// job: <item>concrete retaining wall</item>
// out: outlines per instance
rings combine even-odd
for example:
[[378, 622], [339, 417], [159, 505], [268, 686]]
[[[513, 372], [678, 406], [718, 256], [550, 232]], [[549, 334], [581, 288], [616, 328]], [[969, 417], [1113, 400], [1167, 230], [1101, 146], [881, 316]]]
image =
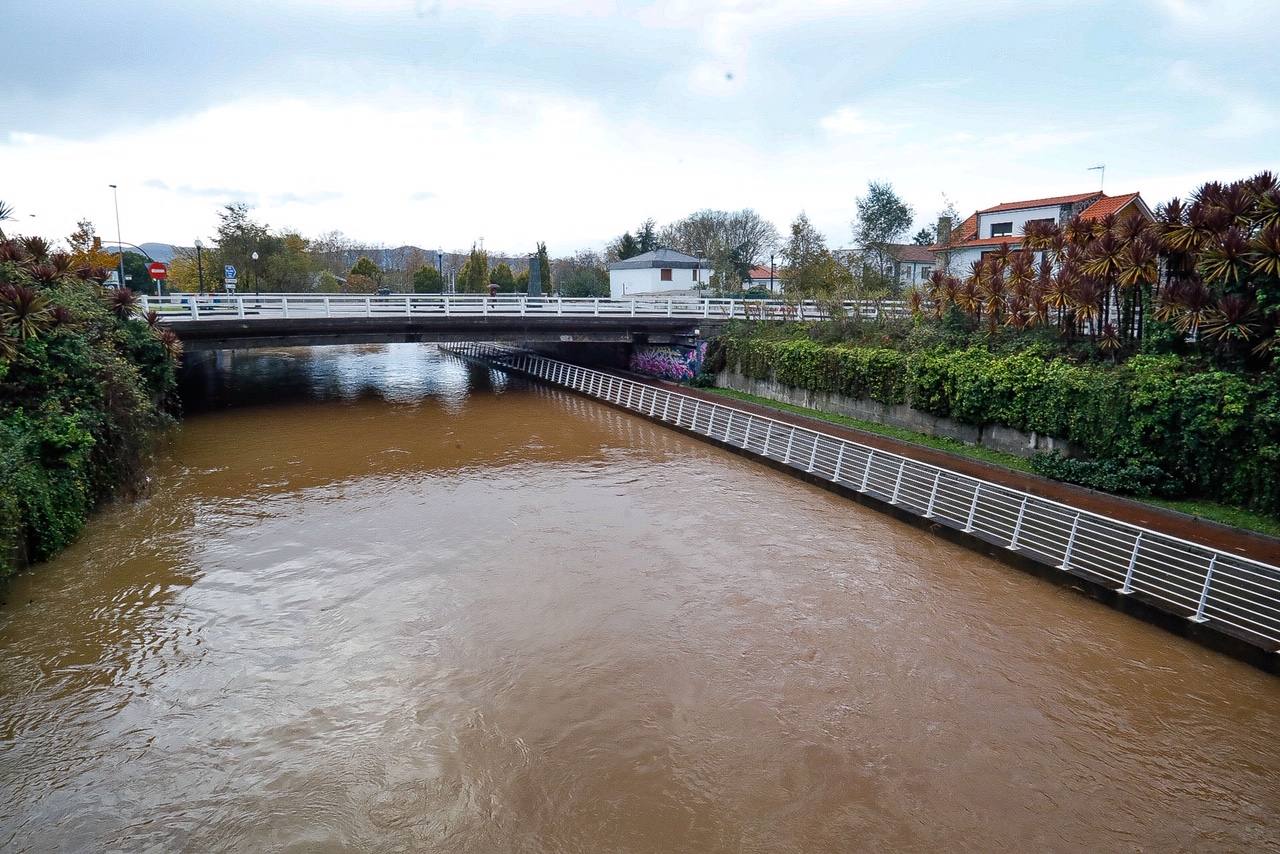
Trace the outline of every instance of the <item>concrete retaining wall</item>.
[[1062, 439], [1019, 431], [1002, 425], [972, 425], [922, 412], [905, 405], [893, 405], [824, 392], [815, 392], [778, 383], [773, 379], [759, 380], [744, 376], [731, 368], [717, 374], [716, 384], [721, 387], [788, 404], [906, 429], [932, 436], [949, 438], [967, 444], [1025, 457], [1041, 452], [1056, 451], [1064, 456], [1078, 455], [1069, 443]]

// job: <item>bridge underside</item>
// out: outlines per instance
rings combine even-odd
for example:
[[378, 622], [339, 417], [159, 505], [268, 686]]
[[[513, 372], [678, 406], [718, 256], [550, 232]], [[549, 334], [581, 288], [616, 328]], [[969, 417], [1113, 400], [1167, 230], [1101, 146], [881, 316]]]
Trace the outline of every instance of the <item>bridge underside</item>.
[[638, 341], [653, 343], [686, 343], [697, 337], [706, 337], [721, 325], [716, 320], [698, 321], [687, 318], [573, 317], [462, 317], [444, 318], [437, 317], [355, 318], [203, 319], [172, 323], [171, 328], [180, 336], [187, 352], [303, 346], [393, 343], [437, 343], [479, 341], [527, 343], [630, 343]]

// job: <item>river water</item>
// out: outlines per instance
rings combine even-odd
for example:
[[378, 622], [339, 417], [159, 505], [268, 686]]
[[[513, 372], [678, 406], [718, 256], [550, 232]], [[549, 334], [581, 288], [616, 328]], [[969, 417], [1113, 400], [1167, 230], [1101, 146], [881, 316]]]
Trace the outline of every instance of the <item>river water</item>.
[[218, 368], [192, 376], [191, 413], [156, 467], [152, 498], [101, 513], [74, 547], [10, 585], [0, 618], [0, 850], [63, 850], [576, 852], [946, 850], [1274, 851], [1280, 804], [1280, 680], [769, 469], [590, 401], [463, 364], [428, 347], [400, 345], [224, 354]]

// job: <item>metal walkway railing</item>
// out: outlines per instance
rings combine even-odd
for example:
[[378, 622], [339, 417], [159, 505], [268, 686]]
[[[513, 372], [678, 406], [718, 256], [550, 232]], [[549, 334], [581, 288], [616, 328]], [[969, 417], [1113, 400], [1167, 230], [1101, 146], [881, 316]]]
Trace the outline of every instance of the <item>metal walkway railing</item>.
[[745, 450], [880, 499], [916, 515], [1003, 546], [1045, 564], [1110, 587], [1122, 594], [1138, 594], [1165, 610], [1198, 623], [1209, 623], [1272, 651], [1280, 647], [1280, 568], [835, 436], [721, 404], [598, 371], [492, 344], [450, 344], [449, 350], [539, 378]]
[[[507, 294], [492, 297], [479, 295], [428, 295], [406, 294], [386, 296], [339, 294], [179, 294], [160, 297], [142, 296], [142, 311], [156, 311], [164, 323], [208, 319], [274, 320], [283, 318], [514, 317], [536, 318], [559, 317], [623, 317], [705, 319], [713, 320], [746, 319], [822, 320], [828, 317], [828, 309], [817, 302], [786, 302], [773, 300], [701, 299], [685, 297], [624, 299], [541, 297]], [[844, 302], [843, 307], [847, 315], [868, 318], [909, 316], [909, 309], [900, 301]]]

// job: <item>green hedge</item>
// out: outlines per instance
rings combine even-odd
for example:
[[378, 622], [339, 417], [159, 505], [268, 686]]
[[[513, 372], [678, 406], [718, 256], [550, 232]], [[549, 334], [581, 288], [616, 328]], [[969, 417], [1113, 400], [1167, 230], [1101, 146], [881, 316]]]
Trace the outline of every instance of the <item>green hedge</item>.
[[0, 357], [0, 580], [27, 562], [45, 560], [76, 539], [94, 506], [140, 484], [145, 475], [145, 460], [158, 431], [173, 422], [166, 406], [175, 386], [175, 362], [155, 332], [140, 318], [119, 319], [107, 309], [102, 291], [95, 283], [66, 279], [51, 284], [35, 282], [20, 265], [0, 262], [0, 283], [35, 288], [65, 313], [58, 324], [47, 323], [38, 336], [16, 341]]
[[1035, 348], [1012, 354], [996, 354], [979, 347], [904, 352], [885, 348], [822, 344], [809, 340], [732, 335], [723, 342], [725, 360], [744, 374], [818, 392], [829, 392], [891, 404], [906, 403], [919, 410], [974, 425], [997, 424], [1066, 439], [1086, 453], [1088, 460], [1070, 461], [1039, 457], [1032, 462], [1043, 474], [1112, 491], [1173, 496], [1198, 496], [1280, 517], [1280, 373], [1273, 371], [1257, 376], [1218, 370], [1196, 370], [1175, 356], [1137, 356], [1120, 366], [1072, 364]]

